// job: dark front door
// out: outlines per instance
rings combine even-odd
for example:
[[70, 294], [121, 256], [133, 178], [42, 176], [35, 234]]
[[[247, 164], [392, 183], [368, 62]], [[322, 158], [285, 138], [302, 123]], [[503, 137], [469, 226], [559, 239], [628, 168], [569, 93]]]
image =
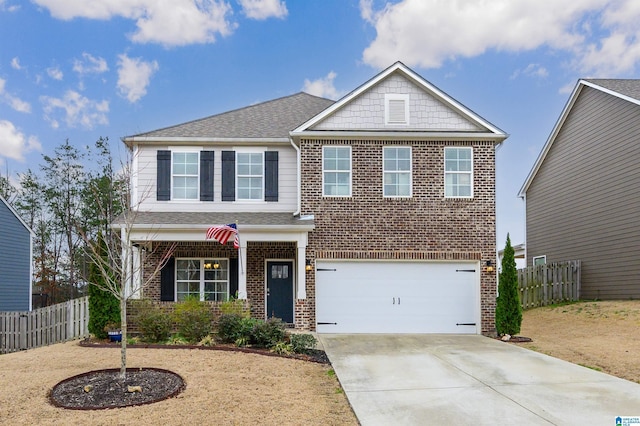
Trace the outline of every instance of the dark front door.
[[287, 323], [293, 324], [294, 298], [294, 293], [293, 278], [294, 274], [292, 261], [267, 261], [267, 287], [266, 291], [267, 297], [267, 317], [276, 317], [281, 319]]

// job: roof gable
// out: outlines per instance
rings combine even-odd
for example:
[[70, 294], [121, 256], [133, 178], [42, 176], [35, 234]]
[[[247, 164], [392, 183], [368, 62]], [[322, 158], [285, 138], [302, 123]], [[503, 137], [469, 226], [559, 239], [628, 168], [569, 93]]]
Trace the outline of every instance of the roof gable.
[[22, 219], [17, 211], [1, 196], [0, 197], [0, 203], [4, 204], [9, 212], [14, 216], [27, 231], [28, 232], [33, 236], [35, 235], [34, 233], [24, 220]]
[[589, 87], [607, 94], [640, 106], [640, 80], [620, 79], [581, 79], [577, 83], [555, 125], [519, 192], [518, 196], [523, 198], [525, 195], [550, 150], [564, 124], [571, 112], [584, 87]]
[[[501, 140], [508, 136], [502, 131], [434, 86], [400, 62], [397, 62], [322, 112], [301, 125], [293, 131], [291, 135], [300, 135], [311, 132], [349, 131], [380, 132], [424, 132], [474, 134]], [[385, 95], [407, 95], [409, 100], [409, 122], [402, 125], [387, 124], [385, 120]]]
[[221, 140], [248, 139], [288, 139], [290, 131], [308, 118], [317, 114], [334, 103], [334, 101], [301, 92], [296, 94], [260, 103], [181, 124], [123, 138], [126, 143], [152, 141], [163, 141], [181, 139], [212, 141]]

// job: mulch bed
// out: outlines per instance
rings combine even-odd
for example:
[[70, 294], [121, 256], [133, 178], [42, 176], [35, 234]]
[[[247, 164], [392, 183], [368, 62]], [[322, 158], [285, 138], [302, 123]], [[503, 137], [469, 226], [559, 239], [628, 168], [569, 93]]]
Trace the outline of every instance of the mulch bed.
[[85, 373], [66, 379], [56, 385], [49, 394], [49, 400], [55, 406], [63, 408], [81, 410], [91, 410], [115, 408], [148, 404], [176, 396], [185, 389], [184, 379], [177, 374], [167, 370], [152, 368], [138, 368], [134, 369], [127, 369], [125, 381], [119, 379], [120, 369], [112, 369], [98, 370]]
[[[219, 343], [212, 346], [194, 345], [187, 345], [153, 344], [138, 343], [136, 344], [127, 344], [127, 348], [170, 349], [185, 349], [214, 350], [229, 351], [259, 354], [259, 355], [280, 357], [296, 359], [323, 364], [331, 364], [324, 351], [315, 349], [309, 350], [305, 353], [301, 354], [278, 354], [269, 350], [270, 349], [251, 347], [239, 347], [229, 344], [223, 344]], [[120, 347], [120, 342], [112, 342], [108, 340], [90, 339], [85, 339], [80, 342], [80, 346], [87, 347]]]

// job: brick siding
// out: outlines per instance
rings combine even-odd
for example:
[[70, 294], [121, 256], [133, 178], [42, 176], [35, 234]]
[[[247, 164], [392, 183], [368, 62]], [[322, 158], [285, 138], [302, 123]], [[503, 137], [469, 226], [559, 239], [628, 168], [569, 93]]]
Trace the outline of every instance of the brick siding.
[[[316, 229], [308, 235], [307, 259], [398, 259], [427, 260], [478, 260], [483, 265], [490, 259], [495, 266], [495, 159], [493, 142], [428, 141], [314, 140], [303, 139], [301, 143], [302, 201], [302, 214], [314, 214]], [[384, 198], [382, 190], [382, 146], [403, 145], [412, 147], [413, 197], [400, 199]], [[322, 146], [331, 144], [352, 146], [352, 197], [322, 197]], [[470, 199], [444, 199], [444, 150], [445, 146], [473, 146], [474, 197]], [[495, 272], [488, 272], [483, 266], [481, 276], [481, 329], [483, 334], [492, 334], [495, 330], [494, 317], [495, 311], [496, 279]], [[307, 301], [298, 301], [296, 314], [309, 316], [311, 328], [315, 322], [315, 276], [307, 273]]]
[[[292, 242], [247, 242], [247, 296], [250, 303], [251, 316], [260, 319], [266, 319], [265, 306], [265, 260], [270, 259], [282, 259], [291, 260], [296, 258], [296, 244]], [[223, 246], [217, 242], [207, 241], [205, 242], [189, 242], [179, 243], [175, 250], [174, 257], [179, 258], [237, 258], [238, 252], [229, 244]], [[165, 252], [170, 243], [166, 242], [156, 242], [152, 253], [143, 260], [143, 275], [149, 278], [153, 273], [154, 266]], [[143, 288], [142, 296], [151, 300], [160, 302], [160, 278], [159, 274], [152, 278], [148, 285]], [[161, 302], [164, 303], [173, 304], [173, 302]], [[215, 308], [211, 309], [215, 312]]]

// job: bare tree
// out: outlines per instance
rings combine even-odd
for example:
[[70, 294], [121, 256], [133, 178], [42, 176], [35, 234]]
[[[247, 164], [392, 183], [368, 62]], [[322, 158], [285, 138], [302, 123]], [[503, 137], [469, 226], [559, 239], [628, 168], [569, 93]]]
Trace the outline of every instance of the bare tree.
[[[145, 243], [141, 245], [134, 245], [131, 238], [136, 222], [141, 202], [146, 197], [141, 197], [137, 200], [133, 200], [129, 208], [124, 210], [114, 221], [112, 227], [120, 232], [114, 232], [112, 239], [106, 239], [104, 245], [96, 235], [92, 236], [81, 230], [80, 231], [85, 243], [87, 255], [96, 268], [101, 278], [100, 282], [89, 282], [95, 286], [114, 295], [119, 302], [120, 306], [121, 330], [122, 334], [121, 345], [121, 362], [120, 377], [123, 381], [126, 376], [127, 318], [127, 302], [142, 291], [160, 272], [175, 251], [176, 243], [166, 246], [151, 243], [153, 232], [149, 233]], [[141, 259], [143, 253], [145, 257], [157, 255], [161, 260], [151, 268], [144, 269], [144, 258], [140, 262], [133, 259]], [[120, 179], [131, 182], [130, 160], [124, 167]], [[130, 198], [130, 185], [120, 193], [122, 205], [128, 205]], [[96, 197], [96, 203], [106, 216], [109, 207], [100, 197]]]

